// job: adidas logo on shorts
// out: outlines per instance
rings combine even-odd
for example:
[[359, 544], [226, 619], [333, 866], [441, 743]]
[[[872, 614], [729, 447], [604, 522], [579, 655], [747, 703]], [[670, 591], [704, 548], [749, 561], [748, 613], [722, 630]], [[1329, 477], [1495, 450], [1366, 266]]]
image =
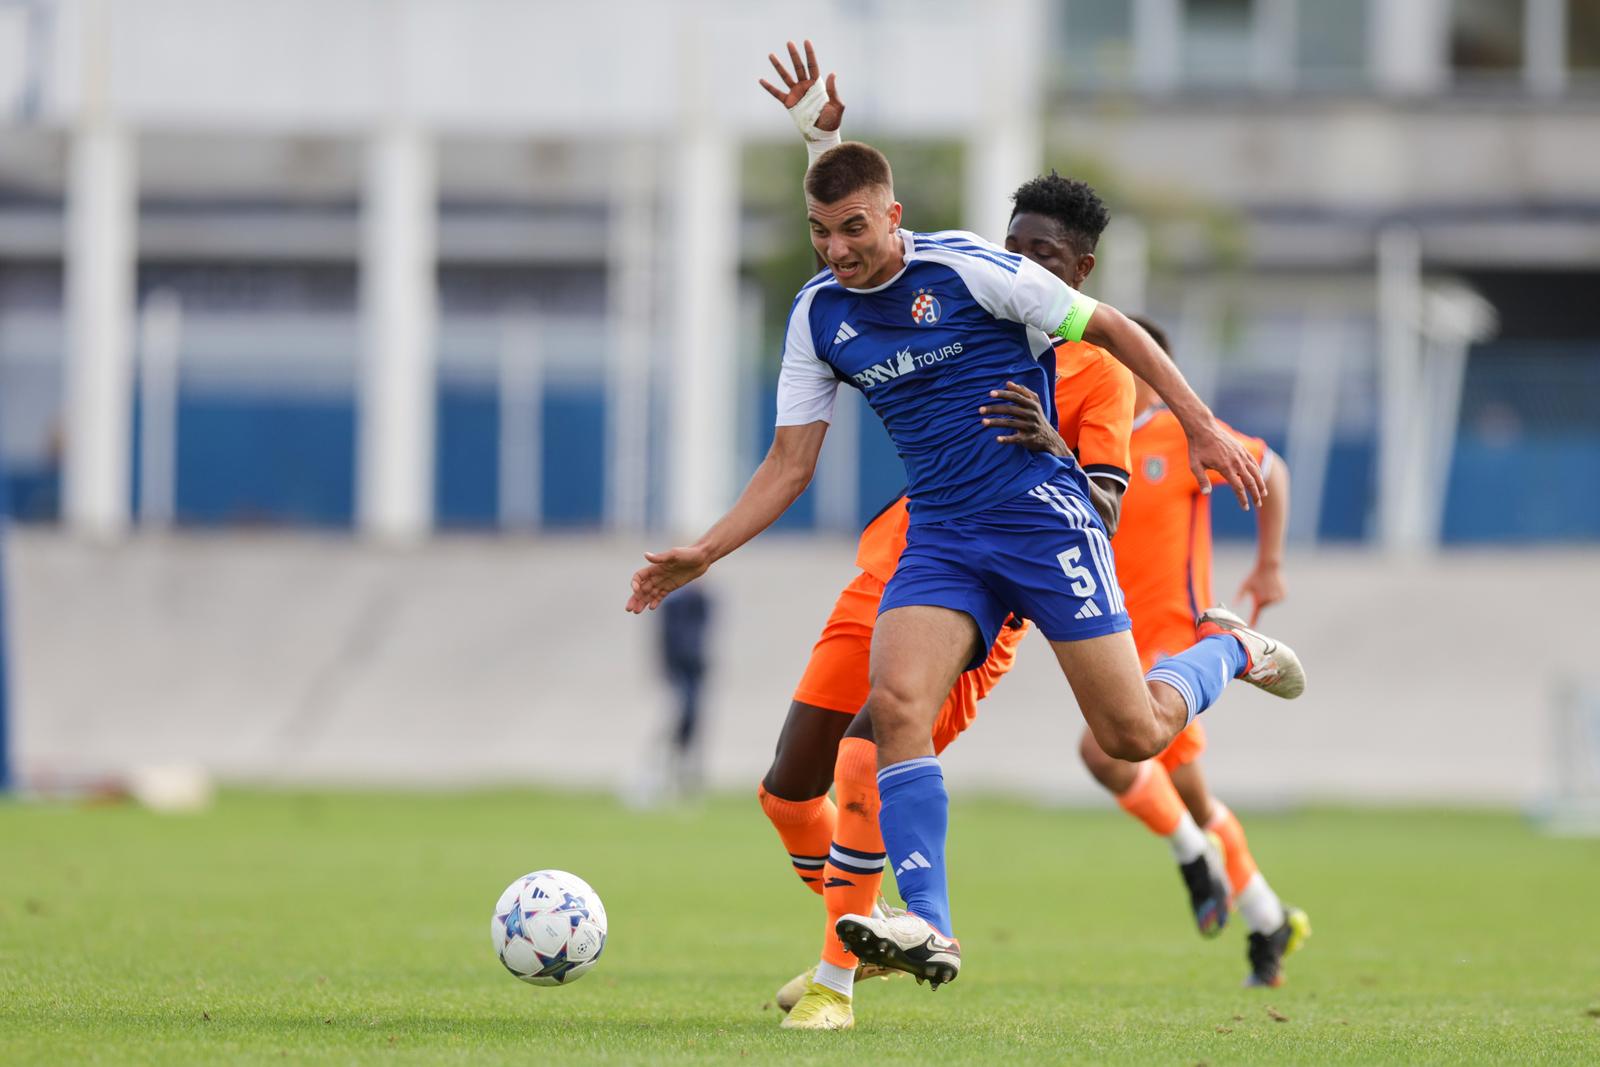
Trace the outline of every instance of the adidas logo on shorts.
[[1101, 616], [1103, 613], [1093, 601], [1086, 601], [1082, 607], [1076, 612], [1074, 618], [1081, 620]]

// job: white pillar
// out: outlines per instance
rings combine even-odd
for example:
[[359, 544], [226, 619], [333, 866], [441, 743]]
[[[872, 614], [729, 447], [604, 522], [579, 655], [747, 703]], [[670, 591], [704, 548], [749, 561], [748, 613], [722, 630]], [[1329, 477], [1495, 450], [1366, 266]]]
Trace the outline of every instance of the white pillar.
[[1175, 341], [1182, 372], [1194, 392], [1209, 404], [1214, 399], [1219, 373], [1221, 339], [1223, 326], [1219, 318], [1219, 299], [1216, 290], [1207, 282], [1187, 285], [1180, 300]]
[[1269, 92], [1284, 93], [1294, 89], [1298, 76], [1297, 48], [1298, 0], [1255, 0], [1252, 50], [1256, 85]]
[[1136, 314], [1148, 312], [1149, 241], [1148, 232], [1142, 221], [1133, 216], [1119, 215], [1112, 219], [1101, 238], [1093, 282], [1094, 289], [1102, 300], [1123, 312]]
[[1448, 84], [1449, 6], [1447, 0], [1369, 0], [1367, 24], [1368, 55], [1374, 80], [1380, 90], [1397, 95], [1416, 95], [1439, 91]]
[[544, 454], [543, 449], [544, 372], [538, 319], [530, 309], [508, 312], [502, 319], [499, 360], [498, 522], [503, 530], [535, 531], [542, 523]]
[[435, 155], [432, 139], [413, 124], [393, 123], [377, 131], [368, 145], [362, 211], [361, 301], [363, 352], [358, 424], [358, 514], [361, 531], [388, 540], [413, 540], [426, 534], [432, 526], [435, 445], [436, 215]]
[[1409, 552], [1421, 548], [1425, 541], [1425, 523], [1420, 498], [1427, 488], [1420, 484], [1423, 469], [1419, 428], [1424, 415], [1419, 394], [1422, 354], [1421, 315], [1422, 277], [1420, 236], [1407, 226], [1393, 226], [1380, 233], [1378, 242], [1377, 303], [1379, 318], [1379, 410], [1377, 470], [1378, 486], [1377, 533], [1381, 545], [1390, 551]]
[[67, 337], [65, 376], [66, 437], [63, 470], [63, 516], [70, 529], [93, 537], [116, 538], [127, 532], [130, 516], [133, 320], [137, 210], [135, 146], [132, 134], [104, 113], [89, 118], [73, 132], [66, 207], [67, 223], [65, 310]]
[[1424, 543], [1431, 547], [1439, 543], [1443, 530], [1443, 518], [1460, 419], [1461, 399], [1471, 343], [1486, 341], [1498, 331], [1498, 316], [1492, 305], [1475, 291], [1459, 282], [1434, 283], [1422, 296], [1424, 345], [1419, 389], [1423, 404], [1423, 417], [1419, 421], [1419, 451], [1423, 465], [1418, 503]]
[[695, 536], [725, 511], [734, 494], [735, 447], [740, 398], [736, 394], [737, 269], [740, 198], [737, 143], [724, 127], [708, 78], [709, 27], [687, 18], [682, 26], [683, 117], [673, 144], [671, 210], [673, 263], [669, 277], [671, 320], [669, 326], [671, 361], [666, 423], [664, 517], [673, 536]]
[[178, 404], [182, 323], [181, 305], [177, 293], [164, 289], [152, 293], [145, 299], [140, 318], [139, 390], [140, 394], [140, 525], [159, 530], [171, 526], [175, 518]]
[[610, 200], [607, 299], [609, 351], [606, 420], [607, 429], [606, 520], [612, 529], [636, 532], [645, 528], [649, 479], [649, 431], [653, 329], [655, 270], [655, 152], [650, 144], [638, 140], [621, 146], [613, 154], [614, 183]]
[[1313, 543], [1318, 537], [1326, 476], [1336, 424], [1342, 364], [1347, 348], [1344, 342], [1346, 332], [1339, 319], [1308, 314], [1302, 332], [1291, 401], [1285, 458], [1293, 477], [1293, 502], [1287, 536], [1296, 543]]
[[1524, 81], [1531, 92], [1544, 97], [1559, 97], [1565, 92], [1567, 77], [1567, 0], [1525, 0], [1524, 19]]
[[1140, 91], [1154, 95], [1166, 95], [1176, 90], [1182, 82], [1182, 42], [1183, 20], [1181, 0], [1132, 0], [1132, 22], [1135, 82]]
[[[1041, 117], [1042, 113], [1041, 53], [1045, 36], [1039, 5], [1033, 0], [993, 0], [982, 22], [981, 38], [973, 43], [976, 69], [1006, 72], [1004, 77], [977, 77], [972, 85], [984, 97], [980, 120], [968, 133], [965, 148], [963, 226], [996, 244], [1002, 243], [1012, 208], [1011, 197], [1020, 184], [1038, 175], [1042, 167]], [[912, 229], [919, 223], [908, 219]]]

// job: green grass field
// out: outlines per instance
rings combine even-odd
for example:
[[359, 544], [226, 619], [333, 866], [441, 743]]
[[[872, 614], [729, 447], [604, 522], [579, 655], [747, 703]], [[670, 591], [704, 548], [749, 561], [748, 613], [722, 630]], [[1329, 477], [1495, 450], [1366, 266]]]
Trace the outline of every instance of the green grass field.
[[[955, 915], [966, 964], [960, 981], [936, 994], [907, 980], [868, 983], [857, 992], [857, 1029], [842, 1034], [782, 1032], [771, 991], [816, 957], [822, 919], [816, 899], [798, 885], [752, 797], [720, 799], [695, 812], [629, 814], [604, 797], [504, 793], [295, 795], [228, 793], [209, 814], [165, 818], [128, 807], [0, 804], [0, 1063], [761, 1063], [1493, 1063], [1600, 1063], [1600, 842], [1543, 839], [1514, 816], [1329, 811], [1244, 818], [1258, 857], [1283, 896], [1309, 910], [1317, 931], [1279, 991], [1243, 990], [1243, 930], [1206, 943], [1193, 933], [1166, 849], [1118, 812], [1062, 812], [957, 796], [952, 835]], [[538, 866], [568, 867], [592, 881], [609, 907], [611, 940], [597, 970], [566, 989], [529, 988], [503, 971], [488, 947], [488, 913], [502, 887]]]

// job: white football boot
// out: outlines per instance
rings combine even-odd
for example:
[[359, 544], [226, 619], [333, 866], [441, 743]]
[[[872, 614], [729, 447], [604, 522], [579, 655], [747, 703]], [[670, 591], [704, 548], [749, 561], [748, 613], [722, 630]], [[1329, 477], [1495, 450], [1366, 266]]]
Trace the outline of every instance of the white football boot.
[[1197, 635], [1202, 638], [1225, 632], [1239, 640], [1245, 649], [1248, 663], [1239, 678], [1273, 695], [1290, 700], [1302, 694], [1306, 683], [1305, 672], [1297, 654], [1287, 645], [1246, 626], [1243, 619], [1224, 607], [1218, 606], [1207, 610], [1197, 619]]
[[843, 915], [834, 928], [842, 942], [863, 964], [873, 964], [909, 973], [921, 981], [928, 980], [934, 989], [957, 978], [960, 968], [960, 950], [957, 940], [945, 937], [924, 920], [912, 914], [905, 913], [888, 918], [856, 915]]

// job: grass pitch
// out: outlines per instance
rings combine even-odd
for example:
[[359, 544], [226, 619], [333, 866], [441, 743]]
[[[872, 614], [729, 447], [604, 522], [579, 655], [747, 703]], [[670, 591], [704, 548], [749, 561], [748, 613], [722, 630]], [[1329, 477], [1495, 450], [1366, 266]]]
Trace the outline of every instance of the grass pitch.
[[[954, 910], [966, 966], [958, 982], [934, 994], [908, 980], [868, 983], [857, 992], [857, 1030], [843, 1035], [781, 1032], [771, 991], [817, 956], [821, 907], [796, 881], [752, 797], [720, 799], [695, 812], [629, 814], [601, 797], [504, 793], [285, 795], [230, 793], [209, 814], [165, 818], [130, 808], [0, 804], [0, 1063], [762, 1063], [1593, 1063], [1600, 1062], [1600, 842], [1543, 839], [1513, 816], [1332, 811], [1244, 818], [1256, 854], [1284, 898], [1307, 908], [1317, 931], [1279, 991], [1245, 990], [1242, 923], [1207, 943], [1194, 934], [1166, 849], [1119, 812], [1061, 812], [957, 796], [953, 822]], [[608, 906], [611, 938], [599, 967], [572, 987], [530, 988], [504, 972], [489, 950], [488, 916], [500, 889], [539, 866], [568, 867], [593, 882]]]

